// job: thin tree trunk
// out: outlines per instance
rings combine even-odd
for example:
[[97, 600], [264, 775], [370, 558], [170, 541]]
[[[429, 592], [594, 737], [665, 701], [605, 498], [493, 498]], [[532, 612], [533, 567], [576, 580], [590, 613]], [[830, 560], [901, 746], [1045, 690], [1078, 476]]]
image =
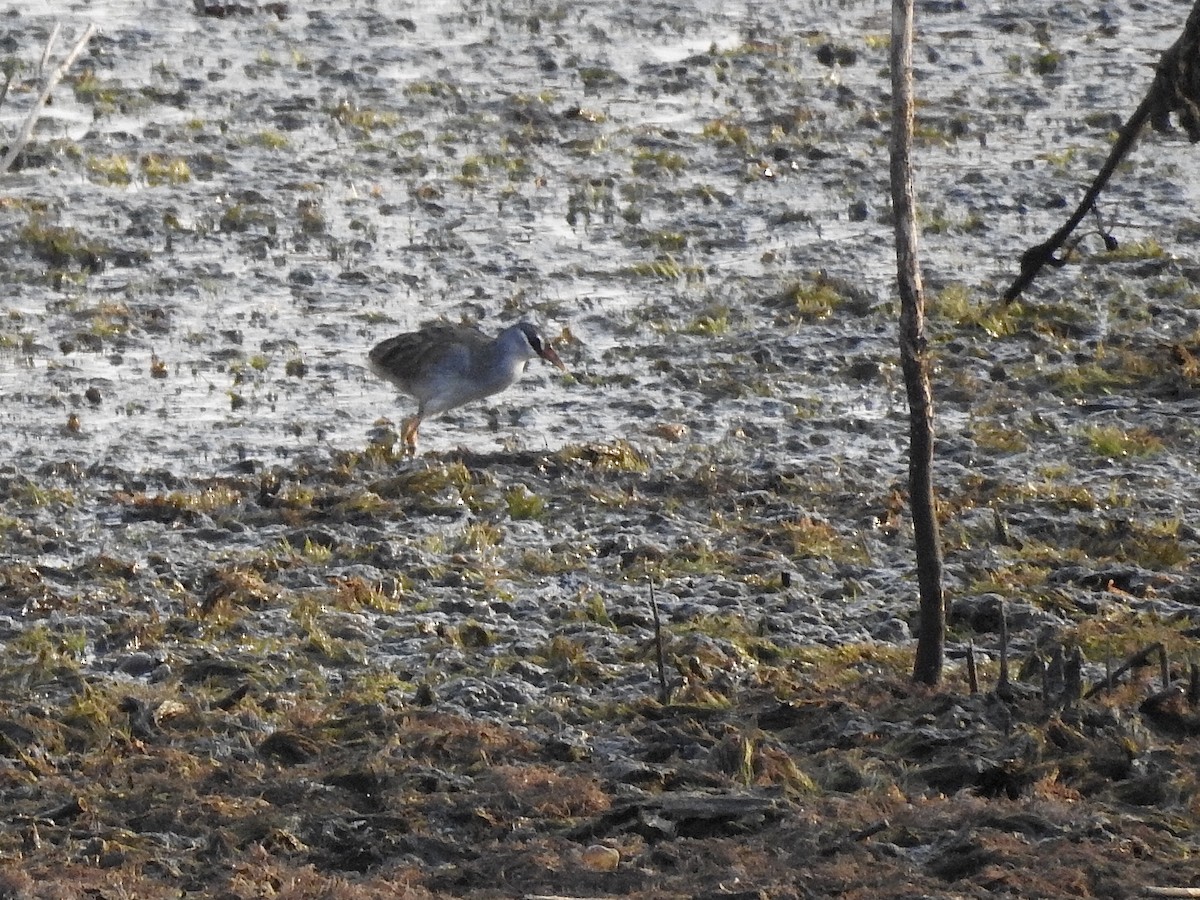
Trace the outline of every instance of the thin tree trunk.
[[926, 342], [924, 335], [924, 296], [920, 277], [911, 156], [913, 122], [912, 52], [913, 30], [913, 0], [893, 0], [891, 60], [893, 102], [890, 156], [890, 179], [895, 228], [899, 294], [901, 301], [899, 344], [910, 414], [909, 494], [914, 527], [920, 606], [920, 621], [913, 679], [931, 685], [940, 682], [944, 658], [945, 616], [942, 583], [942, 559], [931, 472], [934, 440], [932, 395], [929, 380]]

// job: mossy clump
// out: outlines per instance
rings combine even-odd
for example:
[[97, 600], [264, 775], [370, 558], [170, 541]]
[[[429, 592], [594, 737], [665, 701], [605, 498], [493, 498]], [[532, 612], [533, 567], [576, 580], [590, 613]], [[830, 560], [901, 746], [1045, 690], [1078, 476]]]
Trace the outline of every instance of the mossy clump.
[[675, 253], [686, 250], [689, 242], [688, 235], [682, 232], [664, 230], [662, 231], [649, 232], [637, 238], [639, 246], [656, 250], [667, 253]]
[[585, 570], [588, 566], [588, 560], [591, 554], [582, 549], [576, 550], [557, 549], [553, 552], [530, 549], [524, 550], [519, 557], [518, 570], [527, 576], [541, 576], [560, 575], [565, 573]]
[[132, 178], [129, 157], [119, 154], [113, 154], [105, 157], [90, 157], [87, 163], [88, 171], [99, 181], [105, 184], [121, 186], [130, 185]]
[[818, 278], [814, 280], [794, 280], [768, 300], [768, 304], [779, 311], [783, 321], [810, 320], [827, 318], [844, 302], [844, 298], [834, 285], [823, 279]]
[[1142, 261], [1152, 259], [1162, 259], [1167, 255], [1165, 250], [1156, 238], [1152, 237], [1142, 239], [1118, 245], [1114, 240], [1114, 246], [1100, 257], [1101, 261], [1110, 262]]
[[180, 157], [167, 157], [156, 154], [147, 154], [142, 156], [139, 162], [142, 173], [148, 184], [153, 185], [169, 184], [174, 185], [191, 181], [191, 171], [187, 161]]
[[43, 508], [59, 506], [73, 506], [76, 502], [76, 494], [66, 487], [38, 483], [28, 479], [20, 479], [8, 488], [8, 498], [17, 504], [39, 508]]
[[1114, 350], [1102, 344], [1095, 352], [1094, 358], [1075, 365], [1069, 365], [1050, 373], [1048, 377], [1053, 387], [1062, 393], [1075, 397], [1105, 395], [1116, 389], [1132, 386], [1162, 376], [1162, 363], [1152, 355], [1134, 352], [1123, 348]]
[[88, 638], [86, 632], [79, 630], [64, 631], [52, 628], [44, 623], [40, 623], [23, 630], [5, 641], [8, 651], [15, 656], [25, 656], [35, 658], [42, 667], [61, 666], [74, 670], [85, 655], [88, 645]]
[[[1112, 560], [1154, 570], [1175, 568], [1187, 564], [1192, 556], [1182, 533], [1179, 519], [1145, 520], [1130, 520], [1120, 518], [1107, 520], [1099, 527], [1086, 530], [1080, 535], [1078, 541], [1081, 551], [1091, 560]], [[1116, 593], [1124, 592], [1120, 585], [1116, 585]]]
[[1046, 49], [1034, 56], [1030, 62], [1030, 67], [1035, 74], [1044, 76], [1056, 73], [1063, 62], [1064, 57], [1060, 51], [1052, 49]]
[[871, 642], [867, 643], [845, 643], [832, 646], [813, 646], [796, 648], [791, 652], [793, 666], [805, 681], [810, 682], [818, 691], [838, 686], [845, 686], [880, 676], [906, 678], [912, 665], [912, 649], [905, 647]]
[[705, 311], [682, 329], [685, 334], [710, 337], [726, 334], [730, 329], [730, 310], [725, 307], [719, 307]]
[[239, 505], [245, 497], [243, 490], [217, 482], [192, 490], [178, 490], [163, 494], [148, 494], [142, 492], [118, 495], [118, 499], [128, 506], [137, 518], [168, 522], [188, 514], [201, 513], [207, 515], [232, 509]]
[[473, 482], [472, 471], [462, 462], [457, 460], [449, 463], [437, 463], [424, 468], [398, 476], [391, 482], [398, 492], [411, 495], [434, 496], [450, 490], [463, 494], [469, 489]]
[[850, 561], [867, 562], [867, 555], [863, 546], [845, 537], [832, 525], [822, 520], [807, 516], [801, 516], [789, 521], [782, 522], [780, 526], [784, 540], [788, 546], [788, 551], [793, 557], [824, 558], [845, 562]]
[[38, 215], [28, 221], [18, 234], [18, 241], [32, 252], [34, 256], [56, 269], [64, 270], [76, 265], [86, 271], [99, 271], [103, 266], [103, 261], [110, 250], [102, 243], [86, 238], [76, 228], [51, 224]]
[[516, 485], [505, 492], [505, 501], [510, 518], [517, 520], [538, 520], [544, 516], [546, 508], [545, 500], [540, 496], [530, 491], [526, 485]]
[[139, 104], [137, 94], [116, 81], [99, 78], [93, 70], [86, 70], [74, 78], [70, 79], [77, 102], [93, 106], [99, 115], [110, 114], [121, 108], [128, 109]]
[[232, 565], [211, 570], [205, 578], [205, 589], [203, 599], [197, 611], [201, 617], [214, 617], [221, 621], [235, 615], [235, 611], [259, 608], [275, 603], [283, 593], [278, 586], [268, 583], [262, 574], [253, 568], [241, 565]]
[[650, 463], [646, 457], [625, 439], [619, 439], [610, 443], [590, 443], [565, 446], [555, 454], [558, 461], [564, 465], [575, 464], [582, 464], [594, 470], [604, 472], [630, 472], [643, 473], [649, 471]]
[[258, 146], [270, 150], [279, 150], [287, 148], [290, 144], [288, 137], [283, 133], [275, 129], [263, 129], [253, 136], [253, 143]]
[[634, 174], [644, 177], [651, 177], [662, 174], [676, 175], [685, 170], [688, 164], [687, 159], [680, 154], [672, 151], [662, 150], [641, 149], [635, 152], [632, 166]]
[[500, 545], [503, 540], [503, 531], [498, 525], [484, 521], [476, 521], [467, 525], [455, 543], [455, 552], [461, 552], [484, 553], [492, 550]]
[[585, 645], [578, 641], [562, 635], [555, 635], [541, 650], [540, 656], [542, 663], [553, 670], [557, 678], [566, 683], [585, 683], [599, 674], [600, 666], [590, 655]]
[[459, 173], [455, 178], [456, 182], [467, 187], [476, 187], [481, 183], [487, 171], [486, 164], [483, 158], [477, 155], [471, 155], [464, 159], [460, 167]]
[[404, 88], [404, 95], [410, 98], [427, 98], [431, 100], [449, 100], [457, 97], [461, 93], [458, 87], [448, 82], [425, 80], [412, 82]]
[[409, 582], [401, 577], [389, 579], [389, 585], [373, 581], [369, 581], [356, 575], [333, 578], [333, 602], [336, 607], [352, 611], [367, 609], [387, 613], [396, 613], [400, 608], [400, 601], [403, 591], [407, 589]]
[[743, 124], [730, 122], [726, 119], [722, 118], [708, 121], [704, 126], [702, 132], [703, 137], [723, 147], [734, 147], [744, 152], [750, 152], [752, 145], [748, 129]]
[[261, 209], [249, 204], [235, 203], [224, 211], [219, 221], [219, 228], [222, 233], [243, 233], [259, 228], [273, 233], [277, 229], [278, 221], [276, 214], [271, 209]]
[[675, 258], [673, 254], [663, 254], [650, 261], [635, 262], [622, 269], [626, 274], [637, 277], [649, 277], [667, 280], [699, 280], [703, 278], [704, 272], [703, 268], [697, 264], [684, 263]]
[[492, 645], [496, 639], [495, 633], [477, 621], [470, 620], [459, 625], [453, 629], [452, 637], [455, 644], [470, 649], [482, 649]]
[[973, 425], [970, 435], [978, 446], [986, 450], [1013, 453], [1023, 452], [1029, 448], [1029, 441], [1027, 432], [1019, 428], [1010, 427], [991, 422], [978, 422]]
[[1085, 428], [1084, 436], [1092, 452], [1102, 457], [1111, 458], [1139, 457], [1152, 455], [1162, 451], [1164, 446], [1162, 439], [1145, 427], [1126, 429], [1113, 425], [1098, 425]]
[[595, 92], [602, 89], [619, 87], [626, 84], [626, 80], [612, 68], [601, 66], [583, 66], [578, 69], [578, 76], [584, 87], [586, 92]]
[[104, 339], [115, 337], [129, 332], [132, 324], [130, 310], [124, 303], [105, 301], [87, 311], [89, 325], [87, 333], [97, 338]]
[[1183, 648], [1192, 649], [1195, 640], [1185, 635], [1187, 623], [1183, 621], [1169, 621], [1154, 614], [1133, 610], [1125, 605], [1117, 605], [1107, 615], [1083, 617], [1066, 638], [1078, 645], [1085, 658], [1096, 661], [1107, 660], [1115, 662], [1123, 660], [1151, 644], [1160, 643], [1171, 653]]
[[960, 328], [977, 328], [996, 338], [1012, 335], [1017, 330], [1019, 308], [1013, 305], [1005, 305], [990, 301], [977, 301], [967, 286], [957, 283], [948, 285], [934, 296], [930, 305], [931, 319], [949, 321]]

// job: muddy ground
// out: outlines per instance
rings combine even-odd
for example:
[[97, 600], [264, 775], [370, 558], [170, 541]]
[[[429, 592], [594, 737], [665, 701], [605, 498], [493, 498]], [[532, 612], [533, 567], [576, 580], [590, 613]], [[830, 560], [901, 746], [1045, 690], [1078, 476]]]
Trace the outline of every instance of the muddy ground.
[[[1121, 170], [1070, 263], [1039, 278], [1020, 305], [997, 307], [1022, 251], [1054, 230], [1077, 200], [1182, 24], [1187, 8], [920, 4], [918, 189], [939, 433], [937, 474], [951, 620], [946, 681], [935, 690], [911, 685], [915, 601], [887, 185], [889, 8], [876, 2], [494, 4], [62, 4], [47, 12], [0, 8], [0, 58], [13, 76], [0, 121], [10, 141], [37, 93], [39, 59], [56, 20], [64, 25], [50, 67], [92, 18], [102, 26], [43, 112], [34, 140], [0, 182], [0, 639], [0, 897], [734, 896], [739, 897], [1138, 897], [1147, 887], [1196, 885], [1199, 720], [1188, 667], [1200, 633], [1196, 445], [1200, 404], [1200, 282], [1197, 153], [1182, 134], [1148, 134]], [[396, 453], [396, 425], [412, 407], [364, 370], [364, 353], [378, 339], [437, 317], [498, 328], [527, 317], [553, 335], [570, 375], [538, 365], [509, 393], [426, 424], [416, 460]], [[1001, 614], [1008, 622], [1012, 684], [996, 691]], [[965, 660], [974, 647], [980, 688], [972, 693]], [[652, 600], [662, 619], [660, 673]]]

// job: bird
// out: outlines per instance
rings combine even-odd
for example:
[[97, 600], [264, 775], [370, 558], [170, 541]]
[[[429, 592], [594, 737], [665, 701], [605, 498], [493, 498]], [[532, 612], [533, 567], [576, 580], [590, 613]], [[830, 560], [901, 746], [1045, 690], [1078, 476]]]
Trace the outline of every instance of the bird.
[[399, 334], [381, 341], [369, 351], [368, 359], [371, 371], [417, 401], [417, 412], [402, 423], [401, 435], [409, 455], [415, 455], [418, 429], [424, 419], [500, 392], [512, 386], [523, 374], [529, 361], [539, 356], [566, 373], [567, 369], [551, 345], [531, 323], [522, 321], [505, 328], [493, 339], [473, 326], [442, 323], [428, 325], [416, 331]]

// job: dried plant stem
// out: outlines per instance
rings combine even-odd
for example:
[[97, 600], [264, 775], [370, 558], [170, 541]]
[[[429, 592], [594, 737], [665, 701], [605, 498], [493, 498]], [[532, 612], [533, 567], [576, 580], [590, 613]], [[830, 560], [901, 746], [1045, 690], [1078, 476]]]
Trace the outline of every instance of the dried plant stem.
[[54, 25], [47, 41], [38, 65], [37, 76], [39, 80], [43, 78], [54, 46], [61, 31], [61, 22], [56, 21]]
[[[51, 93], [90, 40], [96, 29], [95, 23], [89, 25], [67, 56], [46, 81], [26, 119], [17, 137], [0, 163], [0, 173], [7, 172], [13, 162], [29, 141], [38, 118]], [[43, 59], [43, 66], [51, 45], [56, 38], [58, 31], [57, 25], [50, 38]]]

